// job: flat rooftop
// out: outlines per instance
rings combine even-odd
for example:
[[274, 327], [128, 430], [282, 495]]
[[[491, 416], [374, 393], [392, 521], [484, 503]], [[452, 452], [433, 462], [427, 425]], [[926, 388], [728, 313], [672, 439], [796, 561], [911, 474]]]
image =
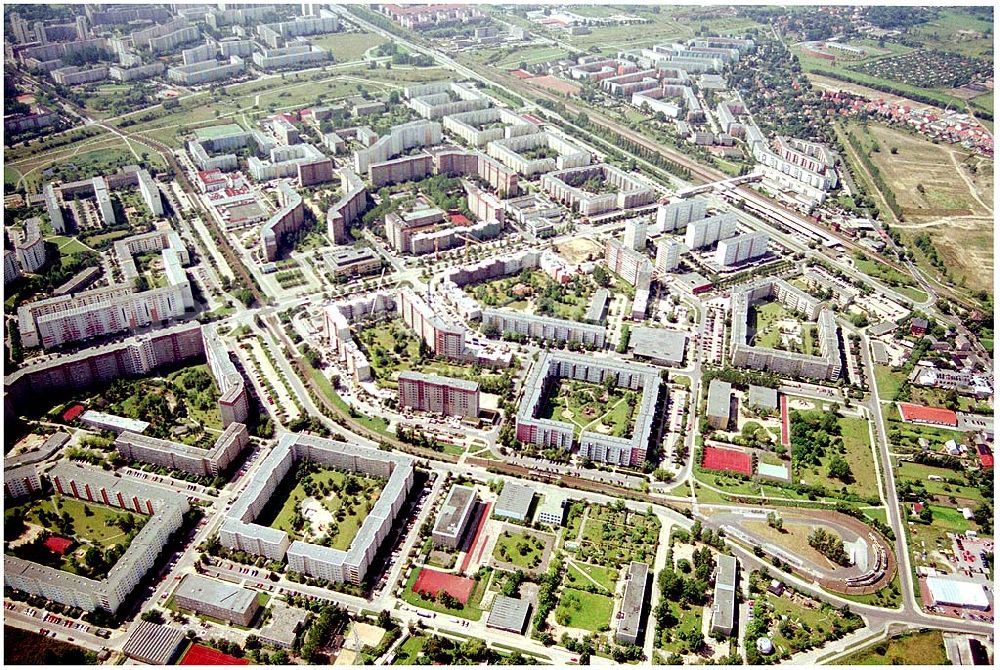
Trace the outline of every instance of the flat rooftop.
[[513, 482], [506, 482], [494, 508], [494, 514], [522, 520], [526, 518], [533, 500], [534, 489], [530, 486]]
[[633, 350], [634, 355], [648, 359], [676, 364], [682, 363], [684, 356], [687, 335], [683, 332], [658, 328], [642, 327], [634, 327], [631, 331], [629, 345]]
[[437, 517], [433, 532], [453, 536], [462, 533], [461, 521], [466, 517], [469, 506], [475, 503], [476, 498], [474, 489], [467, 486], [453, 485], [451, 490]]
[[234, 584], [213, 579], [195, 574], [187, 574], [174, 593], [175, 596], [187, 598], [208, 605], [224, 608], [232, 612], [242, 614], [255, 602], [257, 595], [255, 591]]
[[493, 601], [493, 605], [487, 620], [487, 626], [515, 632], [519, 634], [523, 631], [529, 612], [530, 602], [501, 595], [496, 595]]
[[244, 128], [237, 124], [224, 124], [199, 128], [194, 130], [195, 137], [200, 140], [209, 139], [213, 139], [220, 137], [246, 132]]

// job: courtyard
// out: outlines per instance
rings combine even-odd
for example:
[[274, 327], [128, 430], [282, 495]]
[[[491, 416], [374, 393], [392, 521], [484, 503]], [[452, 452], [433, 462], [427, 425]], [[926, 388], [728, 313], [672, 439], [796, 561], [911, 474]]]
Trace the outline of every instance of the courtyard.
[[571, 423], [574, 427], [577, 438], [585, 431], [627, 438], [631, 438], [635, 425], [635, 420], [641, 399], [637, 392], [608, 385], [597, 385], [564, 378], [547, 398], [539, 414], [539, 418]]

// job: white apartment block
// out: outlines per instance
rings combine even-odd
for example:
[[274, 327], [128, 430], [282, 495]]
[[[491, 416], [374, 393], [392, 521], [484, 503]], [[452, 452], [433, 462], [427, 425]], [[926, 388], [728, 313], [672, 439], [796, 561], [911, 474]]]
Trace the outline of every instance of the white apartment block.
[[390, 129], [389, 134], [381, 138], [369, 147], [356, 151], [354, 155], [354, 169], [357, 174], [363, 174], [367, 172], [370, 165], [385, 162], [412, 148], [433, 146], [441, 143], [442, 137], [442, 128], [440, 123], [433, 121], [416, 121], [395, 126]]
[[[504, 139], [491, 141], [487, 145], [487, 154], [522, 175], [529, 177], [537, 174], [588, 166], [593, 158], [588, 151], [561, 137], [549, 132], [540, 132]], [[553, 157], [531, 158], [529, 153], [536, 150], [557, 154]]]
[[737, 218], [735, 213], [727, 212], [695, 221], [689, 221], [685, 235], [685, 245], [691, 250], [699, 249], [710, 246], [721, 240], [729, 238], [735, 235], [737, 230]]
[[487, 109], [476, 110], [447, 115], [442, 118], [443, 128], [474, 147], [482, 147], [494, 140], [507, 139], [538, 132], [538, 126], [513, 112], [504, 108], [492, 107]]
[[767, 232], [755, 232], [724, 239], [719, 242], [714, 259], [717, 266], [725, 268], [741, 264], [747, 261], [758, 258], [766, 254], [769, 238]]
[[707, 210], [707, 200], [700, 198], [690, 198], [667, 204], [660, 204], [657, 210], [656, 221], [652, 228], [651, 233], [658, 234], [685, 230], [690, 222], [705, 218]]
[[[224, 519], [219, 532], [220, 541], [229, 548], [253, 552], [273, 560], [287, 560], [288, 568], [298, 573], [335, 582], [362, 583], [377, 552], [388, 535], [413, 485], [414, 461], [407, 456], [320, 438], [304, 434], [286, 433], [279, 441]], [[386, 480], [382, 493], [363, 521], [347, 552], [296, 540], [290, 543], [286, 532], [257, 525], [254, 521], [282, 480], [299, 460], [305, 460]]]

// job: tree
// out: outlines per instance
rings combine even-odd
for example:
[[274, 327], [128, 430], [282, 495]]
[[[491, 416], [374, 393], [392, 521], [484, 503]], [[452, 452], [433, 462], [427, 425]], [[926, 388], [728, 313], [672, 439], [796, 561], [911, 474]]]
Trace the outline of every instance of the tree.
[[834, 455], [831, 459], [828, 466], [828, 475], [843, 482], [843, 483], [848, 484], [854, 481], [853, 475], [849, 464], [845, 459], [838, 455]]
[[592, 276], [597, 285], [601, 287], [608, 287], [610, 284], [610, 273], [601, 265], [599, 264], [595, 266]]

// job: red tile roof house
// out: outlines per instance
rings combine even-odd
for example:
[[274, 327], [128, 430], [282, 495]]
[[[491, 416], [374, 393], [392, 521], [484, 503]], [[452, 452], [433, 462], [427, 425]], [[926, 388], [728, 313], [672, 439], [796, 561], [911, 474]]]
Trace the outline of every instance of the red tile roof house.
[[910, 332], [911, 335], [917, 337], [924, 335], [927, 331], [928, 323], [926, 319], [920, 318], [916, 318], [911, 321]]

